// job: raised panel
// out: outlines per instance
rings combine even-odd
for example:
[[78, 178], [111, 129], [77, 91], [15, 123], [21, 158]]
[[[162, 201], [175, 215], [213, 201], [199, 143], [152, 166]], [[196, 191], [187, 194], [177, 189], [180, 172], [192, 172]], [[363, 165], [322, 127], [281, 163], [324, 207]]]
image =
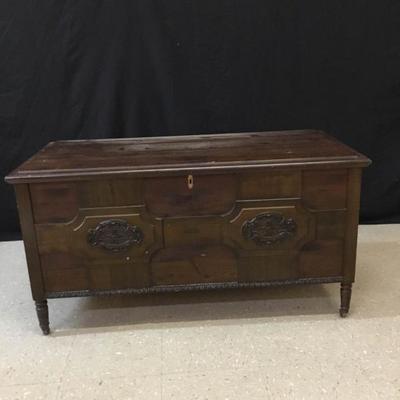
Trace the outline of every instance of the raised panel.
[[[109, 258], [114, 261], [118, 256], [123, 257], [124, 255], [141, 256], [145, 255], [156, 242], [161, 240], [161, 232], [160, 221], [155, 220], [152, 223], [143, 219], [141, 214], [120, 213], [122, 214], [88, 215], [81, 214], [79, 218], [72, 223], [64, 224], [44, 224], [36, 225], [36, 231], [38, 239], [39, 254], [49, 254], [53, 252], [65, 252], [79, 255], [91, 262], [101, 258]], [[132, 225], [138, 226], [142, 229], [144, 236], [143, 242], [138, 245], [131, 245], [125, 252], [115, 253], [107, 250], [99, 246], [95, 247], [90, 244], [88, 238], [90, 231], [94, 229], [101, 223], [116, 218], [121, 219]], [[86, 211], [81, 210], [82, 214]]]
[[77, 189], [74, 183], [63, 182], [65, 183], [50, 183], [30, 184], [30, 191], [32, 202], [32, 206], [35, 223], [46, 223], [51, 222], [56, 223], [67, 222], [73, 219], [77, 213], [79, 208], [79, 204], [77, 196]]
[[266, 254], [259, 256], [254, 256], [242, 257], [238, 260], [239, 270], [239, 282], [264, 282], [278, 280], [287, 280], [299, 278], [297, 255], [297, 251], [287, 251], [285, 252]]
[[241, 173], [239, 176], [239, 193], [238, 198], [241, 200], [267, 199], [288, 198], [299, 198], [301, 194], [301, 171], [278, 171], [274, 172], [266, 171], [261, 172], [253, 172]]
[[133, 206], [142, 204], [142, 185], [141, 180], [136, 179], [117, 179], [115, 180], [98, 180], [79, 182], [43, 183], [31, 184], [30, 187], [34, 217], [37, 224], [51, 223], [66, 223], [71, 221], [77, 216], [79, 209], [88, 208]]
[[[161, 221], [151, 219], [146, 215], [143, 207], [118, 207], [114, 208], [81, 209], [76, 219], [66, 224], [40, 224], [35, 226], [38, 239], [38, 248], [40, 256], [42, 269], [44, 271], [46, 291], [56, 290], [52, 280], [54, 276], [61, 277], [64, 272], [67, 276], [83, 268], [86, 272], [84, 284], [81, 275], [77, 275], [77, 284], [83, 285], [85, 289], [97, 289], [139, 287], [147, 287], [150, 281], [148, 266], [151, 255], [156, 249], [162, 247], [162, 238]], [[139, 226], [143, 233], [143, 240], [139, 243], [133, 243], [128, 247], [116, 252], [99, 246], [93, 246], [88, 239], [88, 233], [105, 221], [113, 220], [115, 219], [122, 220], [129, 224]], [[57, 290], [72, 290], [60, 279]]]
[[319, 212], [316, 214], [317, 218], [317, 239], [344, 239], [345, 234], [347, 211], [335, 211]]
[[299, 270], [302, 277], [318, 277], [339, 276], [342, 274], [343, 262], [343, 240], [318, 240], [305, 244], [300, 252], [299, 265]]
[[87, 264], [88, 260], [83, 259], [82, 255], [78, 253], [71, 250], [67, 244], [63, 245], [60, 245], [59, 249], [55, 249], [53, 250], [49, 249], [46, 251], [42, 245], [40, 257], [42, 269], [44, 271], [54, 270], [69, 269], [79, 268], [83, 265]]
[[96, 266], [90, 265], [87, 267], [90, 281], [90, 288], [94, 290], [105, 290], [110, 288], [115, 289], [140, 288], [144, 288], [150, 286], [150, 272], [147, 260], [139, 259], [132, 259], [128, 261], [130, 262], [115, 264], [104, 263]]
[[347, 193], [347, 181], [348, 173], [347, 169], [338, 169], [336, 170], [313, 170], [303, 171], [302, 186], [302, 198], [306, 206], [312, 209], [320, 210], [346, 209]]
[[196, 218], [171, 218], [164, 220], [164, 239], [165, 247], [188, 246], [188, 245], [197, 246], [204, 244], [221, 243], [221, 232], [223, 219], [219, 217], [198, 217]]
[[151, 264], [152, 285], [174, 285], [191, 284], [213, 282], [237, 282], [238, 276], [237, 264], [234, 252], [230, 249], [223, 246], [212, 245], [208, 246], [188, 247], [176, 247], [159, 250], [152, 259]]
[[[164, 222], [164, 243], [166, 248], [156, 253], [157, 257], [152, 260], [152, 276], [156, 284], [167, 284], [167, 282], [206, 282], [214, 276], [214, 282], [219, 280], [221, 260], [207, 259], [200, 249], [205, 246], [220, 245], [230, 249], [231, 255], [238, 265], [238, 273], [236, 277], [240, 282], [296, 279], [301, 276], [299, 272], [299, 255], [303, 246], [308, 243], [314, 243], [316, 239], [317, 225], [317, 214], [306, 209], [298, 199], [242, 201], [236, 202], [235, 208], [228, 214], [212, 217], [180, 218], [167, 218]], [[283, 235], [276, 240], [259, 243], [250, 239], [244, 233], [244, 227], [247, 223], [265, 215], [278, 216], [278, 227], [265, 226], [257, 227], [262, 234], [266, 232], [268, 238], [276, 233], [281, 236], [281, 225], [280, 221], [284, 221], [282, 229], [288, 228], [288, 220], [295, 224], [295, 228], [287, 236]], [[207, 273], [200, 274], [194, 262], [195, 255], [207, 265]], [[275, 224], [277, 219], [267, 220], [267, 224]], [[235, 275], [229, 274], [230, 280]]]
[[139, 205], [143, 204], [142, 195], [142, 181], [139, 179], [117, 179], [113, 180], [96, 180], [77, 183], [80, 208], [103, 207], [109, 207], [126, 206]]
[[[297, 200], [273, 200], [275, 201], [251, 202], [239, 202], [234, 214], [226, 217], [227, 221], [224, 227], [224, 242], [234, 248], [241, 252], [246, 251], [265, 252], [276, 249], [281, 250], [288, 250], [297, 248], [307, 241], [314, 239], [315, 233], [315, 216], [302, 207], [301, 203]], [[267, 225], [257, 227], [265, 236], [277, 234], [278, 240], [256, 241], [246, 236], [244, 230], [245, 224], [265, 215], [276, 216], [284, 223], [292, 222], [294, 229], [290, 229], [290, 226], [271, 226], [267, 220]]]
[[237, 196], [236, 179], [234, 175], [202, 175], [190, 174], [175, 177], [155, 178], [149, 178], [144, 181], [144, 200], [149, 214], [160, 217], [196, 216], [219, 215], [229, 212], [234, 205]]
[[90, 285], [86, 268], [75, 268], [60, 270], [54, 269], [48, 270], [44, 270], [43, 274], [44, 276], [45, 289], [47, 292], [68, 291], [77, 291], [89, 289]]

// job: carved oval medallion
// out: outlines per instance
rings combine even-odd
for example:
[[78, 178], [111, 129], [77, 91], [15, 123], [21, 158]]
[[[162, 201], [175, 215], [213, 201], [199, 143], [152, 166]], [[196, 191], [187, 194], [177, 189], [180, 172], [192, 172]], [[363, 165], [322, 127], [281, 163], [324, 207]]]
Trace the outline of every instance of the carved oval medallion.
[[87, 238], [90, 245], [95, 247], [98, 246], [110, 251], [117, 252], [125, 250], [133, 245], [140, 245], [143, 241], [144, 235], [141, 229], [135, 225], [130, 225], [127, 221], [118, 219], [109, 219], [111, 220], [106, 220], [99, 223], [96, 228], [89, 230]]
[[242, 233], [245, 239], [254, 241], [256, 245], [263, 246], [269, 246], [287, 239], [295, 234], [297, 227], [296, 222], [291, 218], [287, 218], [283, 215], [279, 213], [262, 213], [244, 223], [242, 227]]

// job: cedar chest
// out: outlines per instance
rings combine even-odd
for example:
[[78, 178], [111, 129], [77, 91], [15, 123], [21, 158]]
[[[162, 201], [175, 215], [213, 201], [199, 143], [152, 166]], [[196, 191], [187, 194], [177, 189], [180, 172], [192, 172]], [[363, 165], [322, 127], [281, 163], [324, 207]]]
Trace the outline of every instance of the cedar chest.
[[63, 141], [52, 142], [6, 177], [15, 188], [32, 292], [41, 328], [44, 334], [49, 334], [47, 299], [72, 296], [249, 287], [295, 284], [341, 282], [341, 317], [348, 313], [355, 267], [361, 172], [370, 162], [366, 157], [320, 131], [304, 130], [298, 131], [266, 132], [144, 138]]

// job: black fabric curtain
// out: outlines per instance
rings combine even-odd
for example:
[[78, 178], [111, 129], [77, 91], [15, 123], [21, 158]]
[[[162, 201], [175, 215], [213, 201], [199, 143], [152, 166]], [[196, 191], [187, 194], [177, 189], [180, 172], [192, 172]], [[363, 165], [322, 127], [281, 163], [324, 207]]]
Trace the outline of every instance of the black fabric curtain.
[[[51, 140], [85, 138], [126, 137], [197, 133], [316, 128], [325, 130], [369, 156], [375, 163], [365, 171], [363, 184], [361, 222], [400, 222], [400, 3], [396, 0], [368, 1], [209, 0], [193, 1], [171, 0], [32, 0], [28, 1], [2, 0], [0, 4], [0, 118], [1, 148], [0, 171], [3, 176]], [[0, 238], [14, 238], [19, 228], [12, 188], [1, 181], [0, 188]]]

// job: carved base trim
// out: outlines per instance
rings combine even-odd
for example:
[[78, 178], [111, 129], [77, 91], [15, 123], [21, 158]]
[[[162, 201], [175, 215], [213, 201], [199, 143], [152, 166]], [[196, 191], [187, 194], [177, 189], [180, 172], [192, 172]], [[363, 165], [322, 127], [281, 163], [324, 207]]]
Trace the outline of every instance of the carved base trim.
[[342, 318], [346, 317], [349, 311], [350, 304], [352, 291], [352, 283], [341, 283], [340, 293], [341, 297], [341, 304], [339, 312]]
[[49, 298], [79, 297], [92, 296], [112, 295], [131, 294], [144, 294], [151, 293], [174, 292], [201, 290], [231, 289], [246, 288], [260, 288], [278, 286], [309, 284], [338, 283], [342, 281], [343, 277], [337, 276], [338, 277], [316, 278], [305, 278], [294, 280], [287, 280], [264, 282], [249, 282], [242, 283], [234, 282], [212, 283], [181, 285], [158, 286], [146, 288], [134, 289], [94, 290], [73, 291], [57, 292], [49, 292], [45, 295]]
[[49, 324], [49, 320], [48, 307], [47, 300], [42, 300], [44, 301], [36, 301], [35, 303], [37, 315], [39, 320], [39, 324], [42, 331], [44, 335], [48, 335], [50, 332]]

